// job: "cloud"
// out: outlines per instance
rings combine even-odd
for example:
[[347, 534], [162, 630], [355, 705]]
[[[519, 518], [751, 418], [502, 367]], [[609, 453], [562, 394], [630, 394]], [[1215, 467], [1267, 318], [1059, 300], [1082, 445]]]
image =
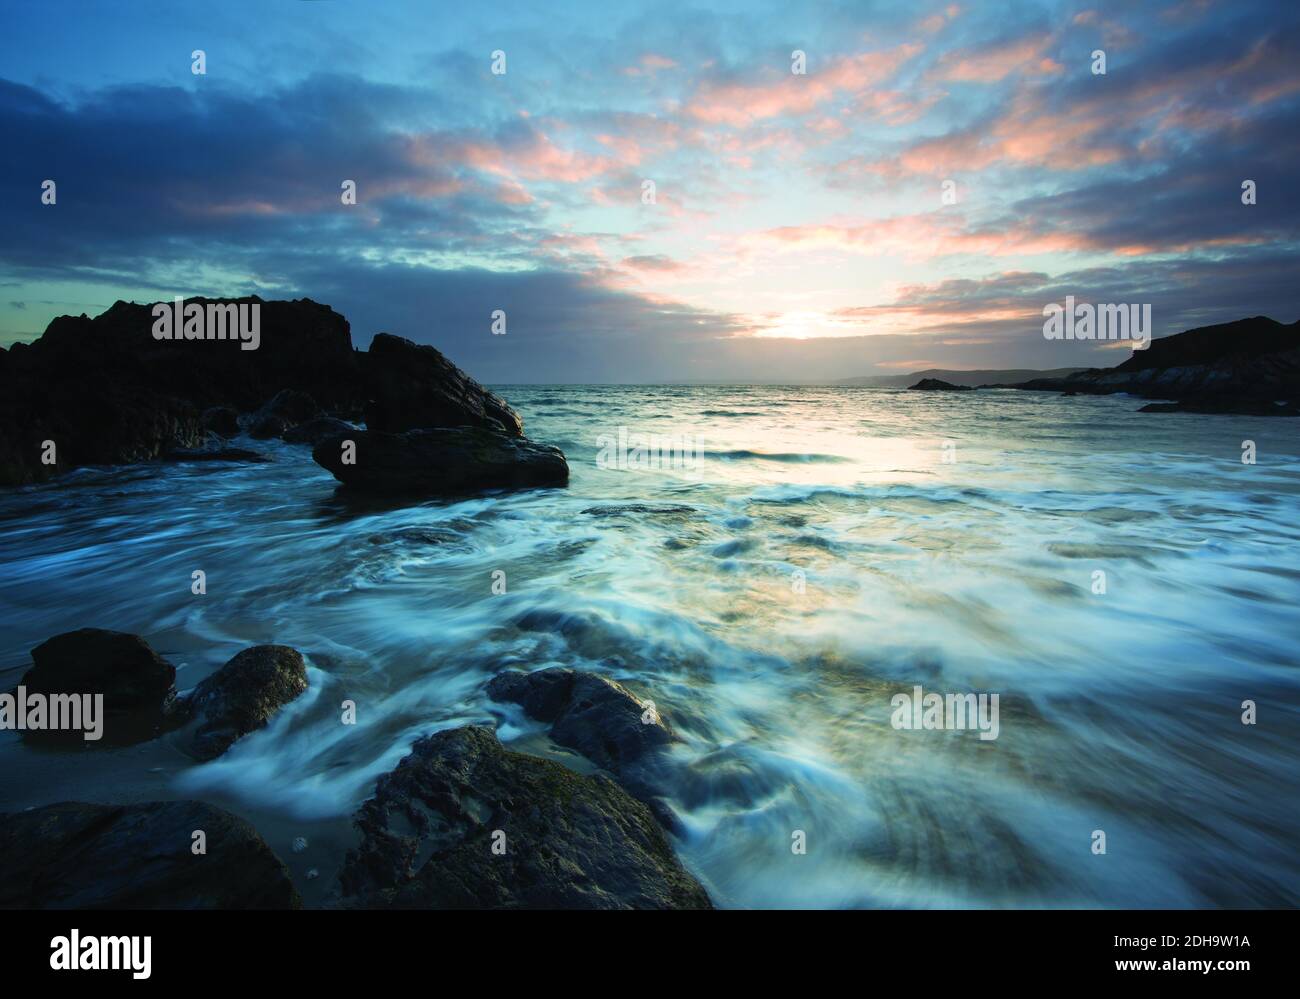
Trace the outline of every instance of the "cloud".
[[1047, 53], [1055, 41], [1052, 36], [1044, 33], [1031, 35], [1004, 42], [999, 42], [972, 49], [954, 50], [944, 54], [930, 73], [934, 78], [954, 82], [998, 83], [1014, 72], [1034, 76], [1059, 74], [1064, 67]]
[[756, 121], [789, 115], [803, 116], [836, 97], [864, 98], [867, 90], [891, 78], [903, 64], [923, 50], [919, 43], [906, 43], [891, 49], [835, 58], [824, 68], [809, 65], [806, 75], [794, 75], [787, 64], [782, 70], [771, 70], [764, 81], [751, 83], [728, 80], [706, 81], [686, 105], [686, 114], [703, 122], [741, 127]]

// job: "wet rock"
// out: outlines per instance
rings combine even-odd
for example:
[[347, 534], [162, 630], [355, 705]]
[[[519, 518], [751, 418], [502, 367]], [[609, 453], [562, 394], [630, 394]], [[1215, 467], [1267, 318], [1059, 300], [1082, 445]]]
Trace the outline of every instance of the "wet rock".
[[103, 694], [103, 738], [97, 741], [86, 741], [82, 732], [25, 732], [23, 737], [36, 741], [74, 742], [94, 747], [129, 745], [155, 737], [171, 723], [176, 707], [175, 667], [156, 653], [141, 636], [94, 628], [86, 628], [52, 637], [32, 650], [33, 667], [19, 681], [29, 694]]
[[198, 719], [198, 725], [190, 749], [199, 759], [208, 760], [220, 755], [241, 737], [264, 726], [279, 709], [302, 694], [307, 688], [306, 665], [300, 653], [290, 647], [278, 645], [260, 645], [242, 651], [197, 686], [180, 704], [186, 717]]
[[484, 388], [430, 345], [419, 345], [400, 337], [380, 333], [375, 336], [365, 357], [365, 368], [372, 398], [366, 409], [367, 429], [395, 433], [415, 429], [442, 427], [472, 427], [497, 431], [516, 437], [523, 434], [522, 420], [506, 402]]
[[[313, 448], [313, 459], [346, 485], [360, 491], [390, 495], [456, 495], [496, 488], [535, 488], [565, 485], [570, 471], [562, 453], [556, 448], [491, 430], [460, 428], [412, 430], [397, 434], [369, 431], [354, 431], [325, 438]], [[355, 442], [355, 464], [344, 464], [343, 441]]]
[[295, 426], [284, 432], [283, 440], [289, 443], [301, 443], [313, 445], [328, 437], [351, 434], [357, 429], [345, 421], [331, 417], [318, 417]]
[[665, 776], [662, 758], [658, 752], [676, 739], [671, 729], [659, 711], [620, 684], [592, 673], [557, 667], [526, 673], [510, 671], [497, 674], [487, 684], [487, 693], [492, 700], [519, 704], [528, 716], [551, 725], [549, 734], [554, 743], [574, 750], [616, 776], [621, 784], [635, 797], [649, 805], [658, 819], [674, 832], [680, 832], [680, 824], [663, 799]]
[[[355, 816], [362, 843], [347, 856], [339, 881], [338, 902], [347, 907], [434, 908], [711, 908], [707, 893], [680, 864], [649, 810], [604, 776], [581, 776], [556, 763], [506, 750], [489, 727], [471, 726], [438, 733], [417, 741], [395, 770], [379, 780], [375, 794]], [[504, 843], [504, 852], [494, 852], [493, 845]]]
[[[0, 814], [0, 909], [300, 909], [301, 901], [286, 868], [248, 822], [224, 810], [194, 801], [172, 801], [122, 805], [60, 803], [25, 812]], [[194, 832], [204, 832], [207, 854], [193, 853]]]

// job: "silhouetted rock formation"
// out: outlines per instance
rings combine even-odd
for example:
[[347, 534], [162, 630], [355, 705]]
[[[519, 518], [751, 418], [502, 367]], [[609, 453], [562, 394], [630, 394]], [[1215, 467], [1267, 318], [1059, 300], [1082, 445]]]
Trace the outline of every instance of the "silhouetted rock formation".
[[[561, 450], [497, 431], [462, 427], [456, 428], [411, 430], [398, 434], [362, 430], [324, 438], [313, 448], [312, 457], [345, 485], [360, 491], [391, 496], [440, 496], [464, 494], [492, 488], [527, 488], [562, 486], [568, 482], [569, 469]], [[343, 447], [349, 440], [355, 447], [350, 457]]]
[[[169, 801], [124, 805], [108, 805], [67, 802], [18, 813], [0, 814], [0, 909], [300, 909], [301, 900], [284, 865], [248, 822], [217, 807], [193, 801]], [[193, 853], [195, 831], [204, 833], [206, 854]]]
[[[373, 429], [393, 431], [430, 427], [478, 427], [518, 437], [523, 424], [511, 408], [432, 348], [378, 333], [369, 352], [353, 350], [348, 321], [328, 307], [309, 300], [265, 301], [254, 299], [189, 299], [187, 303], [203, 307], [236, 304], [260, 306], [258, 349], [245, 349], [239, 338], [154, 340], [152, 305], [118, 302], [97, 318], [63, 316], [53, 320], [39, 340], [0, 351], [0, 487], [40, 481], [79, 465], [135, 463], [211, 445], [214, 437], [234, 437], [244, 425], [254, 437], [312, 441], [312, 435], [293, 435], [293, 429], [325, 416], [351, 421], [371, 418]], [[54, 442], [51, 464], [45, 441]]]
[[512, 436], [522, 436], [523, 421], [504, 401], [482, 387], [431, 346], [419, 345], [400, 337], [379, 333], [373, 338], [366, 360], [372, 400], [366, 409], [367, 429], [395, 433], [413, 429], [466, 426], [499, 431]]
[[930, 378], [925, 378], [908, 387], [909, 390], [930, 391], [972, 391], [973, 389], [969, 386], [956, 385], [942, 380]]
[[678, 862], [664, 833], [647, 808], [605, 777], [578, 775], [557, 763], [506, 750], [489, 727], [469, 726], [421, 738], [393, 772], [379, 779], [375, 795], [358, 810], [355, 821], [362, 838], [359, 846], [349, 853], [339, 878], [339, 903], [349, 907], [431, 908], [710, 908], [707, 892]]
[[1150, 399], [1175, 400], [1176, 406], [1142, 407], [1144, 412], [1240, 413], [1251, 415], [1298, 415], [1300, 403], [1300, 322], [1285, 325], [1265, 317], [1255, 317], [1234, 322], [1199, 328], [1152, 341], [1147, 349], [1136, 352], [1119, 366], [1107, 369], [1088, 369], [1065, 379], [1038, 379], [1010, 386], [1017, 389], [1097, 394], [1124, 392]]

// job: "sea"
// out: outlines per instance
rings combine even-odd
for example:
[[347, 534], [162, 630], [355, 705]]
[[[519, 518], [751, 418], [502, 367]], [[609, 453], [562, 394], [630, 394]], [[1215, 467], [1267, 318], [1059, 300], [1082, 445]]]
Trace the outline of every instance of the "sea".
[[[493, 724], [504, 743], [590, 773], [592, 764], [549, 740], [544, 726], [486, 698], [485, 682], [499, 670], [568, 666], [617, 680], [654, 707], [678, 735], [668, 754], [667, 803], [679, 821], [675, 849], [720, 907], [1275, 907], [1300, 905], [1300, 423], [1284, 419], [1137, 412], [1143, 400], [990, 390], [959, 393], [807, 386], [495, 386], [523, 417], [529, 438], [561, 447], [572, 470], [568, 487], [416, 502], [350, 498], [301, 445], [243, 441], [273, 459], [265, 464], [191, 463], [79, 469], [51, 483], [0, 492], [0, 687], [16, 686], [34, 646], [57, 633], [92, 626], [139, 633], [178, 667], [177, 687], [186, 691], [246, 646], [270, 642], [297, 647], [309, 662], [309, 691], [214, 762], [196, 763], [174, 735], [124, 749], [34, 747], [0, 731], [0, 812], [69, 800], [117, 802], [199, 797], [249, 818], [286, 863], [309, 905], [326, 902], [345, 851], [356, 841], [349, 817], [420, 735], [470, 723]], [[997, 738], [968, 726], [912, 726], [897, 704], [921, 693], [997, 695]]]

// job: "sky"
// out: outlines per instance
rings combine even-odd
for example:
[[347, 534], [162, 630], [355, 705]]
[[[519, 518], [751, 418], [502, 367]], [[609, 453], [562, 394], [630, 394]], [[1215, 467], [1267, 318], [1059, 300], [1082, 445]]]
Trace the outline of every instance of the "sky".
[[[1043, 307], [1066, 300], [1151, 305], [1155, 336], [1259, 314], [1290, 323], [1300, 318], [1300, 3], [1253, 0], [858, 2], [486, 2], [318, 0], [0, 3], [0, 345], [37, 338], [53, 317], [187, 295], [315, 298], [347, 316], [358, 348], [381, 330], [435, 345], [482, 382], [818, 381], [928, 369], [1119, 364], [1132, 345], [1045, 340]], [[1255, 181], [1256, 204], [1242, 204], [1243, 181]], [[55, 204], [42, 204], [43, 181], [55, 180]], [[494, 311], [505, 312], [506, 334], [492, 333]], [[345, 180], [356, 182], [356, 204], [344, 204]]]

